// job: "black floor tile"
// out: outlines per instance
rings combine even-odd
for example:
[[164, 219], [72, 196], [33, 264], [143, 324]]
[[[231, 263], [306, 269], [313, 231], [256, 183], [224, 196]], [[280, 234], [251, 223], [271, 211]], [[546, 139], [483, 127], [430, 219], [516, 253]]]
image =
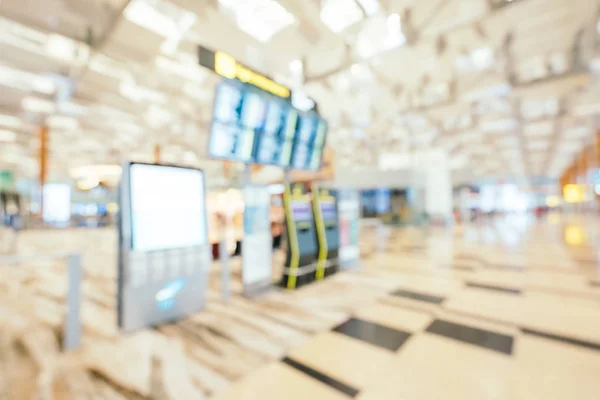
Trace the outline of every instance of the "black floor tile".
[[469, 282], [466, 282], [466, 286], [469, 287], [489, 290], [501, 292], [510, 294], [514, 294], [518, 295], [522, 294], [522, 291], [518, 289], [502, 287], [498, 286], [482, 284]]
[[398, 330], [381, 325], [354, 318], [352, 318], [332, 330], [363, 341], [392, 351], [396, 351], [410, 336], [410, 333]]
[[511, 336], [484, 330], [437, 319], [427, 328], [426, 332], [432, 333], [457, 340], [477, 346], [503, 353], [508, 355], [512, 354], [514, 338]]
[[437, 304], [441, 304], [446, 298], [415, 292], [402, 289], [399, 289], [391, 293], [395, 296], [409, 298], [415, 300], [427, 302]]
[[526, 272], [526, 267], [517, 266], [513, 265], [509, 265], [490, 263], [485, 263], [484, 266], [485, 268], [494, 269], [516, 272]]
[[566, 343], [577, 346], [583, 347], [588, 349], [600, 351], [600, 343], [595, 343], [582, 340], [549, 333], [535, 330], [527, 328], [521, 328], [521, 331], [525, 334], [536, 336], [561, 342]]
[[452, 264], [450, 267], [453, 269], [457, 270], [470, 271], [475, 271], [475, 267], [471, 266], [462, 265]]
[[313, 369], [292, 359], [285, 357], [282, 362], [291, 367], [306, 374], [322, 383], [335, 389], [351, 397], [356, 397], [360, 391]]

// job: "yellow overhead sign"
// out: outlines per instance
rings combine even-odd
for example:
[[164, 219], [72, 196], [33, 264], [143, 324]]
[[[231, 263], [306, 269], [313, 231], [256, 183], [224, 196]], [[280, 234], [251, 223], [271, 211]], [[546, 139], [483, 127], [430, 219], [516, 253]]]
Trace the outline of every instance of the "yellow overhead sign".
[[250, 84], [282, 98], [288, 98], [292, 95], [290, 89], [240, 64], [231, 56], [225, 53], [216, 51], [215, 53], [214, 64], [214, 69], [216, 73], [226, 78], [233, 79], [238, 79], [243, 82]]

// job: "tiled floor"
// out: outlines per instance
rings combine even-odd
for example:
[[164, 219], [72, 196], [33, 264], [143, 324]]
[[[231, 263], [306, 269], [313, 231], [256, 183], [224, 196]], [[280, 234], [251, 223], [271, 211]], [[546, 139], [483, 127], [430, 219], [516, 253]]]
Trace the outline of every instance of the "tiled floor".
[[7, 391], [9, 399], [42, 398], [51, 385], [55, 400], [78, 400], [82, 398], [157, 400], [217, 399], [222, 400], [340, 400], [354, 398], [364, 400], [473, 400], [600, 399], [600, 269], [597, 262], [600, 238], [600, 217], [562, 216], [539, 220], [514, 216], [446, 229], [393, 228], [382, 245], [376, 243], [377, 234], [361, 233], [362, 261], [360, 268], [335, 275], [292, 292], [275, 289], [253, 300], [240, 295], [239, 271], [234, 271], [231, 300], [224, 304], [220, 295], [219, 269], [213, 273], [205, 311], [170, 324], [129, 335], [120, 335], [115, 325], [115, 232], [111, 230], [42, 232], [23, 232], [20, 252], [63, 251], [66, 244], [82, 251], [85, 271], [83, 315], [84, 345], [76, 354], [66, 355], [57, 352], [64, 292], [64, 265], [6, 270], [0, 282], [0, 379], [4, 370], [46, 383], [46, 387], [21, 383], [27, 379], [0, 380], [0, 396]]
[[[234, 383], [232, 390], [223, 392], [217, 399], [285, 399], [303, 394], [302, 398], [327, 399], [355, 398], [363, 400], [514, 399], [599, 399], [600, 394], [600, 270], [593, 261], [596, 257], [595, 248], [584, 243], [564, 244], [562, 233], [567, 226], [593, 233], [590, 223], [580, 219], [562, 218], [563, 224], [553, 225], [544, 220], [510, 218], [479, 226], [462, 227], [453, 236], [436, 229], [417, 239], [416, 233], [406, 247], [407, 232], [393, 234], [385, 254], [376, 254], [364, 261], [362, 269], [337, 276], [316, 285], [338, 291], [341, 283], [354, 283], [358, 291], [368, 287], [380, 290], [369, 302], [352, 308], [347, 320], [289, 350], [284, 358]], [[452, 246], [447, 256], [434, 255], [440, 241]], [[317, 291], [317, 287], [300, 290], [299, 300]], [[349, 284], [347, 296], [354, 295]], [[587, 244], [594, 242], [589, 233]]]

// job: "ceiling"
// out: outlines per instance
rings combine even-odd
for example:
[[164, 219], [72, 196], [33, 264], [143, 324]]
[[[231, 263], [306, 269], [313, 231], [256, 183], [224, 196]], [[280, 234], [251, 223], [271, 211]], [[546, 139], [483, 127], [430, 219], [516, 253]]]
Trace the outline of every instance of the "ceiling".
[[161, 145], [163, 161], [201, 166], [217, 177], [223, 177], [223, 164], [206, 158], [206, 140], [217, 76], [197, 65], [197, 45], [225, 51], [242, 62], [290, 86], [306, 91], [330, 123], [329, 144], [335, 149], [339, 168], [406, 168], [407, 160], [431, 149], [446, 149], [454, 168], [471, 170], [478, 177], [521, 178], [559, 176], [596, 131], [600, 105], [600, 5], [594, 0], [133, 0], [2, 0], [0, 8], [0, 169], [9, 168], [25, 178], [37, 176], [38, 126], [46, 123], [50, 128], [50, 179], [62, 179], [75, 167], [92, 164], [115, 164], [127, 159], [152, 160], [154, 145]]

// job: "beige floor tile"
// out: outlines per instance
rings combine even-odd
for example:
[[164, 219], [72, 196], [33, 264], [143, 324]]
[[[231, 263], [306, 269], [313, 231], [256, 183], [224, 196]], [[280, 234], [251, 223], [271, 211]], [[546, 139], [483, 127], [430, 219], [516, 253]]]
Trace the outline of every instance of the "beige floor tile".
[[511, 323], [517, 323], [523, 320], [524, 297], [481, 289], [470, 288], [466, 288], [461, 291], [447, 300], [444, 304], [445, 308], [473, 315]]
[[396, 307], [415, 311], [419, 313], [426, 314], [433, 314], [440, 310], [439, 304], [431, 303], [412, 299], [404, 297], [390, 295], [380, 299], [381, 303]]
[[526, 292], [521, 296], [491, 292], [491, 291], [467, 288], [455, 296], [451, 297], [445, 304], [445, 308], [497, 321], [501, 321], [551, 333], [600, 343], [600, 305], [597, 301], [542, 293]]
[[[447, 297], [460, 291], [464, 284], [458, 279], [452, 277], [452, 271], [445, 271], [444, 269], [440, 269], [438, 276], [416, 275], [406, 274], [401, 284], [398, 289], [402, 288], [408, 290], [441, 297]], [[447, 272], [447, 276], [443, 275]]]
[[556, 292], [565, 291], [571, 292], [575, 294], [579, 293], [584, 296], [597, 296], [600, 300], [600, 291], [594, 288], [589, 285], [589, 279], [580, 274], [572, 273], [565, 273], [546, 271], [532, 270], [527, 273], [527, 287], [534, 288], [544, 288], [558, 291]]
[[561, 400], [566, 399], [591, 400], [600, 398], [600, 352], [545, 339], [524, 335], [519, 340], [515, 350], [517, 382], [517, 400]]
[[525, 297], [525, 304], [523, 309], [521, 325], [527, 327], [555, 334], [562, 335], [584, 340], [600, 343], [600, 305], [597, 301], [540, 293], [527, 293]]
[[335, 332], [326, 332], [316, 336], [310, 341], [289, 353], [289, 357], [337, 380], [360, 390], [374, 378], [393, 361], [394, 353]]
[[340, 400], [349, 399], [345, 395], [294, 369], [286, 365], [279, 363], [274, 363], [262, 368], [246, 377], [231, 388], [212, 399], [219, 400], [304, 400], [308, 399], [323, 400]]
[[441, 399], [454, 400], [508, 400], [513, 398], [514, 383], [513, 360], [508, 356], [449, 339], [425, 333], [411, 338], [400, 351], [389, 368], [381, 373], [377, 380], [363, 390], [358, 398], [360, 400], [437, 400]]
[[415, 332], [423, 330], [432, 320], [431, 316], [424, 313], [381, 303], [377, 303], [357, 310], [354, 315], [358, 318], [407, 332]]
[[521, 272], [490, 269], [481, 269], [474, 273], [468, 280], [470, 282], [516, 289], [521, 289], [526, 284], [527, 280], [525, 274]]

